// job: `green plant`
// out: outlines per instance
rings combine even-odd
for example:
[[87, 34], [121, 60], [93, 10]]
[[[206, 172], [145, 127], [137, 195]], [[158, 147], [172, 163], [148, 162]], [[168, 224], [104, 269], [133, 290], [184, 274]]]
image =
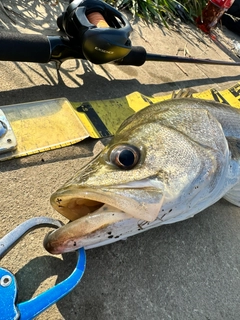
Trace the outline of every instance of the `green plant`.
[[115, 6], [119, 9], [126, 9], [130, 11], [134, 16], [138, 16], [147, 22], [147, 23], [160, 22], [164, 23], [167, 26], [169, 20], [173, 20], [177, 16], [181, 16], [181, 12], [187, 21], [187, 19], [192, 21], [200, 14], [203, 8], [206, 4], [206, 0], [199, 0], [201, 1], [193, 0], [138, 0], [105, 0], [110, 4]]
[[202, 10], [206, 5], [207, 4], [207, 0], [198, 0], [200, 1], [192, 0], [180, 0], [179, 3], [186, 8], [188, 15], [189, 19], [192, 20], [201, 14]]

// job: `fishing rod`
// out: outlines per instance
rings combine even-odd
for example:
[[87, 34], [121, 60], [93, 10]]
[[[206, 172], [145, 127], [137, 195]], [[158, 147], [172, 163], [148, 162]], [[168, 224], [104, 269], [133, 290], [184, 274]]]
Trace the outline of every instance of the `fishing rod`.
[[[139, 66], [148, 61], [170, 62], [182, 63], [203, 64], [219, 65], [234, 66], [240, 66], [240, 62], [226, 61], [219, 60], [203, 59], [187, 57], [175, 56], [170, 55], [166, 55], [147, 53], [144, 48], [140, 47], [133, 47], [131, 51], [128, 56], [124, 57], [123, 59], [119, 61], [115, 61], [115, 64], [122, 65], [134, 65], [132, 64]], [[139, 60], [139, 64], [137, 64], [138, 62]]]
[[26, 34], [3, 32], [0, 33], [0, 60], [5, 61], [16, 61], [46, 63], [51, 61], [55, 61], [58, 69], [62, 63], [69, 59], [84, 59], [96, 64], [100, 64], [111, 63], [119, 65], [124, 65], [141, 66], [147, 61], [169, 62], [203, 64], [234, 66], [240, 66], [240, 62], [226, 61], [186, 57], [147, 53], [144, 47], [138, 46], [132, 46], [131, 41], [129, 37], [133, 29], [124, 15], [108, 4], [100, 0], [75, 0], [69, 2], [67, 9], [57, 18], [57, 24], [60, 30], [59, 35], [49, 36], [38, 34]]

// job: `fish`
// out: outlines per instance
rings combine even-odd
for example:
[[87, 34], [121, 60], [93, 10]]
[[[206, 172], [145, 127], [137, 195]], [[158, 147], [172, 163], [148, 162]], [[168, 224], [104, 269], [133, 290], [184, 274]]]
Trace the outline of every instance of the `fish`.
[[51, 196], [50, 202], [54, 209], [71, 221], [65, 225], [45, 236], [44, 246], [51, 254], [58, 254], [73, 251], [79, 248], [91, 249], [118, 241], [162, 225], [175, 223], [192, 217], [223, 198], [236, 206], [240, 206], [240, 110], [225, 104], [193, 98], [176, 98], [150, 105], [131, 116], [122, 123], [108, 145], [94, 159], [84, 166], [67, 182]]

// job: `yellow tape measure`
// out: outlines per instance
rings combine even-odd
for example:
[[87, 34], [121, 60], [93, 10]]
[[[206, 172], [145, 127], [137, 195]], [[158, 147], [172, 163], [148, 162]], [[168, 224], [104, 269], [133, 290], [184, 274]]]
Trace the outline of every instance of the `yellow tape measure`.
[[[88, 131], [91, 138], [100, 138], [115, 134], [116, 131], [122, 122], [128, 117], [134, 113], [142, 109], [150, 104], [170, 99], [172, 95], [168, 95], [155, 97], [148, 97], [138, 92], [134, 92], [124, 97], [113, 99], [97, 101], [92, 101], [80, 103], [74, 102], [72, 104], [75, 109], [80, 120]], [[240, 83], [239, 83], [229, 89], [224, 90], [220, 92], [214, 89], [210, 89], [200, 93], [194, 93], [192, 97], [208, 100], [213, 100], [221, 103], [225, 103], [237, 108], [240, 108]]]
[[[106, 137], [114, 134], [122, 122], [131, 115], [149, 105], [155, 103], [165, 100], [170, 99], [171, 95], [155, 97], [148, 97], [138, 92], [134, 92], [126, 96], [114, 99], [83, 102], [70, 102], [64, 98], [28, 103], [0, 107], [0, 161], [26, 156], [33, 154], [63, 147], [77, 143], [89, 137], [96, 138]], [[206, 99], [228, 104], [233, 107], [240, 108], [240, 83], [237, 84], [230, 88], [219, 92], [213, 88], [200, 93], [193, 94], [194, 98]]]

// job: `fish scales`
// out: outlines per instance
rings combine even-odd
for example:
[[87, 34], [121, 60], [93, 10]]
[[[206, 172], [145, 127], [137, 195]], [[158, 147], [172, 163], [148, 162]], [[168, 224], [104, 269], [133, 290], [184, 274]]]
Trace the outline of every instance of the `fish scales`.
[[182, 98], [165, 101], [151, 105], [128, 118], [122, 124], [108, 146], [103, 149], [101, 153], [51, 196], [51, 203], [56, 210], [69, 219], [70, 223], [47, 235], [45, 242], [46, 249], [52, 253], [61, 253], [75, 250], [80, 247], [93, 248], [120, 240], [161, 225], [178, 222], [193, 216], [224, 197], [233, 204], [240, 206], [240, 125], [240, 111], [232, 107], [214, 102], [197, 99]]

